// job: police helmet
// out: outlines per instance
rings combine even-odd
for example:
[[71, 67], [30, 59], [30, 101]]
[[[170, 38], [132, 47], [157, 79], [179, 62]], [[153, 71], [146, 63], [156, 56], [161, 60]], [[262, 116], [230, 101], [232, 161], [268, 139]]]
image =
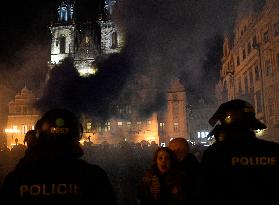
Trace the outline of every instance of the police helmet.
[[38, 140], [36, 136], [36, 130], [30, 130], [25, 134], [24, 141], [23, 141], [25, 145], [26, 143], [28, 147], [31, 147], [36, 145]]
[[223, 126], [245, 127], [248, 128], [255, 130], [260, 129], [266, 129], [267, 127], [255, 117], [255, 111], [252, 105], [249, 103], [245, 101], [239, 99], [235, 99], [227, 102], [220, 105], [218, 109], [209, 120], [209, 124], [214, 127], [219, 120]]
[[83, 132], [82, 126], [79, 121], [75, 114], [65, 109], [52, 109], [44, 114], [41, 119], [37, 121], [36, 125], [37, 135], [39, 141], [56, 141], [73, 142], [77, 142], [81, 139], [82, 135], [82, 130]]

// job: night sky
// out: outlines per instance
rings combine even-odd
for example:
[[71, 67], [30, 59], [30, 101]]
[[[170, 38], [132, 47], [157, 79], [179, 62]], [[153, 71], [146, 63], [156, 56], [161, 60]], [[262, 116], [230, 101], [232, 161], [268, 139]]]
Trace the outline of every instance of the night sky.
[[[194, 103], [201, 97], [214, 101], [213, 92], [214, 86], [218, 79], [222, 50], [222, 39], [225, 31], [231, 31], [239, 3], [241, 2], [244, 13], [246, 7], [256, 4], [262, 0], [242, 0], [210, 0], [135, 0], [122, 0], [113, 15], [113, 19], [126, 34], [126, 46], [124, 52], [120, 53], [120, 59], [126, 58], [130, 62], [128, 70], [133, 73], [127, 81], [135, 79], [141, 74], [151, 78], [156, 91], [165, 92], [171, 80], [176, 77], [180, 78], [187, 89], [190, 102]], [[1, 44], [0, 55], [0, 77], [1, 83], [16, 93], [25, 85], [33, 90], [38, 89], [40, 82], [45, 78], [50, 52], [50, 33], [48, 26], [57, 19], [57, 8], [62, 1], [58, 0], [46, 1], [27, 0], [18, 2], [10, 1], [0, 9], [1, 29], [0, 40]], [[101, 3], [96, 0], [76, 0], [75, 12], [77, 20], [95, 20]], [[154, 103], [158, 99], [155, 95]], [[209, 95], [208, 90], [213, 90]]]

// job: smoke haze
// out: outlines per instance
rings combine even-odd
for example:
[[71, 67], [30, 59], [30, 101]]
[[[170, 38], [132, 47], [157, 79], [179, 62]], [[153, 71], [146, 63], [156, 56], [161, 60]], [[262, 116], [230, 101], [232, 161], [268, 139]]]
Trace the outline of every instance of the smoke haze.
[[[258, 7], [262, 1], [240, 0], [198, 0], [121, 0], [113, 13], [113, 19], [125, 35], [125, 46], [120, 54], [116, 54], [104, 60], [98, 60], [99, 73], [94, 77], [84, 78], [79, 77], [72, 64], [67, 60], [59, 67], [66, 69], [62, 71], [58, 66], [52, 70], [43, 95], [38, 104], [43, 110], [53, 107], [67, 107], [78, 112], [86, 112], [106, 119], [110, 113], [114, 113], [113, 107], [117, 104], [126, 101], [137, 104], [136, 108], [138, 112], [147, 115], [163, 107], [165, 94], [171, 81], [176, 78], [180, 78], [186, 89], [188, 96], [192, 96], [189, 101], [195, 104], [195, 100], [208, 93], [213, 93], [213, 89], [216, 82], [220, 62], [211, 62], [220, 60], [223, 31], [231, 31], [237, 10], [245, 13], [245, 9], [237, 9], [241, 2], [241, 8], [246, 8], [251, 5]], [[38, 86], [37, 80], [42, 79], [42, 75], [46, 73], [46, 59], [49, 54], [46, 46], [38, 46], [34, 43], [29, 48], [22, 50], [22, 60], [16, 60], [11, 67], [15, 68], [12, 77], [9, 69], [3, 69], [2, 82], [7, 81], [9, 85], [19, 90], [26, 84], [32, 88]], [[213, 61], [212, 52], [216, 53]], [[21, 86], [14, 86], [12, 82]], [[211, 52], [209, 48], [216, 49]]]

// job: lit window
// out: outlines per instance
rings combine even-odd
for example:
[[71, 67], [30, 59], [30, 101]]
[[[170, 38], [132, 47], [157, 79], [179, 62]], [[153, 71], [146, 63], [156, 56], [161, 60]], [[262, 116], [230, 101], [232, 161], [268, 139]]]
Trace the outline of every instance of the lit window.
[[127, 122], [127, 127], [130, 131], [131, 127], [131, 122]]
[[208, 137], [206, 136], [210, 133], [206, 131], [201, 131], [203, 132], [197, 132], [198, 136], [198, 138], [203, 138], [201, 139], [206, 138]]
[[179, 125], [176, 121], [174, 124], [174, 131], [177, 132], [178, 132], [179, 128]]
[[165, 128], [165, 123], [164, 122], [160, 122], [159, 125], [161, 131], [163, 131]]
[[22, 133], [25, 134], [27, 133], [27, 125], [22, 125]]
[[102, 132], [102, 126], [100, 124], [97, 129], [98, 132]]
[[140, 129], [141, 129], [141, 122], [137, 122], [137, 128]]
[[105, 125], [105, 132], [107, 132], [111, 130], [111, 126], [110, 122], [106, 122]]
[[91, 131], [92, 125], [89, 121], [87, 124], [86, 122], [86, 129], [87, 131]]
[[132, 105], [126, 105], [125, 107], [125, 111], [127, 114], [131, 114], [132, 113], [131, 106]]
[[117, 123], [118, 127], [122, 127], [123, 123], [123, 122], [120, 121]]
[[151, 127], [151, 121], [149, 121], [151, 120], [147, 121], [147, 128], [150, 129]]
[[89, 37], [87, 36], [86, 35], [85, 40], [86, 44], [90, 43], [89, 42]]

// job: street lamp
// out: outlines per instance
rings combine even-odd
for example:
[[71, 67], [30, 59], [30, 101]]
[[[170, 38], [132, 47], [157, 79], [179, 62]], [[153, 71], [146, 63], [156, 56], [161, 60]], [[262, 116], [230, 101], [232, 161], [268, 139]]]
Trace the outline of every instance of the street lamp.
[[[9, 128], [5, 129], [5, 133], [10, 134], [12, 135], [12, 139], [13, 139], [13, 135], [15, 134], [19, 134], [20, 132], [20, 130], [16, 128], [8, 129]], [[17, 142], [16, 143], [17, 145]]]

